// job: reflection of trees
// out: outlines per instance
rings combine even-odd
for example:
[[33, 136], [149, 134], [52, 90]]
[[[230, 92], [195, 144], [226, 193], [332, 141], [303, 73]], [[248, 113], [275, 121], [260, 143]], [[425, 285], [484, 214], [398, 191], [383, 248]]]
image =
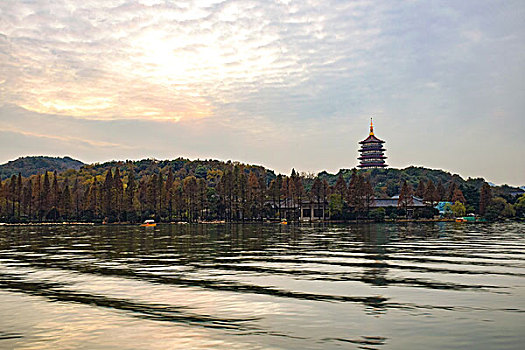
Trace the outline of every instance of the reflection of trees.
[[[388, 286], [389, 279], [386, 278], [388, 271], [388, 257], [387, 250], [385, 246], [389, 241], [389, 234], [386, 229], [386, 225], [377, 224], [359, 225], [358, 228], [358, 236], [364, 244], [361, 246], [361, 250], [365, 255], [367, 259], [375, 261], [368, 266], [370, 267], [364, 267], [364, 270], [360, 278], [362, 282], [375, 286], [384, 287]], [[387, 311], [383, 302], [368, 303], [367, 306], [371, 308], [369, 311], [373, 314], [381, 314]]]

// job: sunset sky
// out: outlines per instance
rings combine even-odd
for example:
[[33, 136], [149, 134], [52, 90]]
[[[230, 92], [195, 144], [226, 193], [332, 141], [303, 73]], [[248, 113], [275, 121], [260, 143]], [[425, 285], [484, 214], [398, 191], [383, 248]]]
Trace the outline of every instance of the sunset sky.
[[443, 169], [467, 177], [482, 177], [499, 184], [525, 185], [525, 1], [462, 1], [413, 1], [219, 0], [172, 1], [168, 0], [1, 0], [0, 5], [0, 163], [27, 155], [69, 156], [87, 162], [146, 158], [171, 159], [178, 157], [231, 160], [262, 165], [288, 175], [292, 168], [304, 172], [334, 171], [357, 166], [358, 142], [367, 136], [370, 117], [374, 118], [376, 136], [386, 141], [388, 165], [398, 168], [412, 165]]

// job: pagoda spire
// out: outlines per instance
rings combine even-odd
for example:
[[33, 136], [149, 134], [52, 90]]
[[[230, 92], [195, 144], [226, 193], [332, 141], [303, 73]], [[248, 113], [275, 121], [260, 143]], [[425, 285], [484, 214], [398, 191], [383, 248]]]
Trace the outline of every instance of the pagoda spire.
[[373, 127], [372, 116], [371, 118], [370, 127], [370, 131], [369, 135], [372, 135], [370, 136], [374, 135]]

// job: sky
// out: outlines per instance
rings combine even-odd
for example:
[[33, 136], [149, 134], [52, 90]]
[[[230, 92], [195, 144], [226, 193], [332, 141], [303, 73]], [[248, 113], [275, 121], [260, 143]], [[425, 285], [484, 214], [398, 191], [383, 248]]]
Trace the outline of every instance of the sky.
[[288, 175], [292, 168], [309, 173], [354, 168], [358, 163], [358, 142], [368, 137], [370, 117], [374, 119], [376, 136], [385, 141], [387, 163], [392, 167], [422, 166], [449, 171], [465, 177], [481, 177], [498, 184], [525, 185], [525, 2], [521, 0], [382, 1], [280, 0], [204, 0], [182, 1], [158, 0], [1, 0], [0, 5], [0, 163], [28, 155], [70, 156], [88, 163], [143, 158], [172, 159], [176, 158], [233, 160], [265, 166]]

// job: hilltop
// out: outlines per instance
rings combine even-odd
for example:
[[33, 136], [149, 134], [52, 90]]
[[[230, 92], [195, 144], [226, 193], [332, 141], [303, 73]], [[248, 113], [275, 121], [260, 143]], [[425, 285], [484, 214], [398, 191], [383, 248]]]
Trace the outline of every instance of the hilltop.
[[7, 162], [7, 163], [0, 165], [0, 179], [3, 180], [19, 173], [24, 177], [28, 177], [32, 175], [41, 174], [46, 171], [55, 172], [53, 171], [62, 172], [69, 169], [79, 170], [85, 163], [67, 156], [63, 157], [35, 156], [29, 156], [27, 157], [21, 157], [15, 160]]

